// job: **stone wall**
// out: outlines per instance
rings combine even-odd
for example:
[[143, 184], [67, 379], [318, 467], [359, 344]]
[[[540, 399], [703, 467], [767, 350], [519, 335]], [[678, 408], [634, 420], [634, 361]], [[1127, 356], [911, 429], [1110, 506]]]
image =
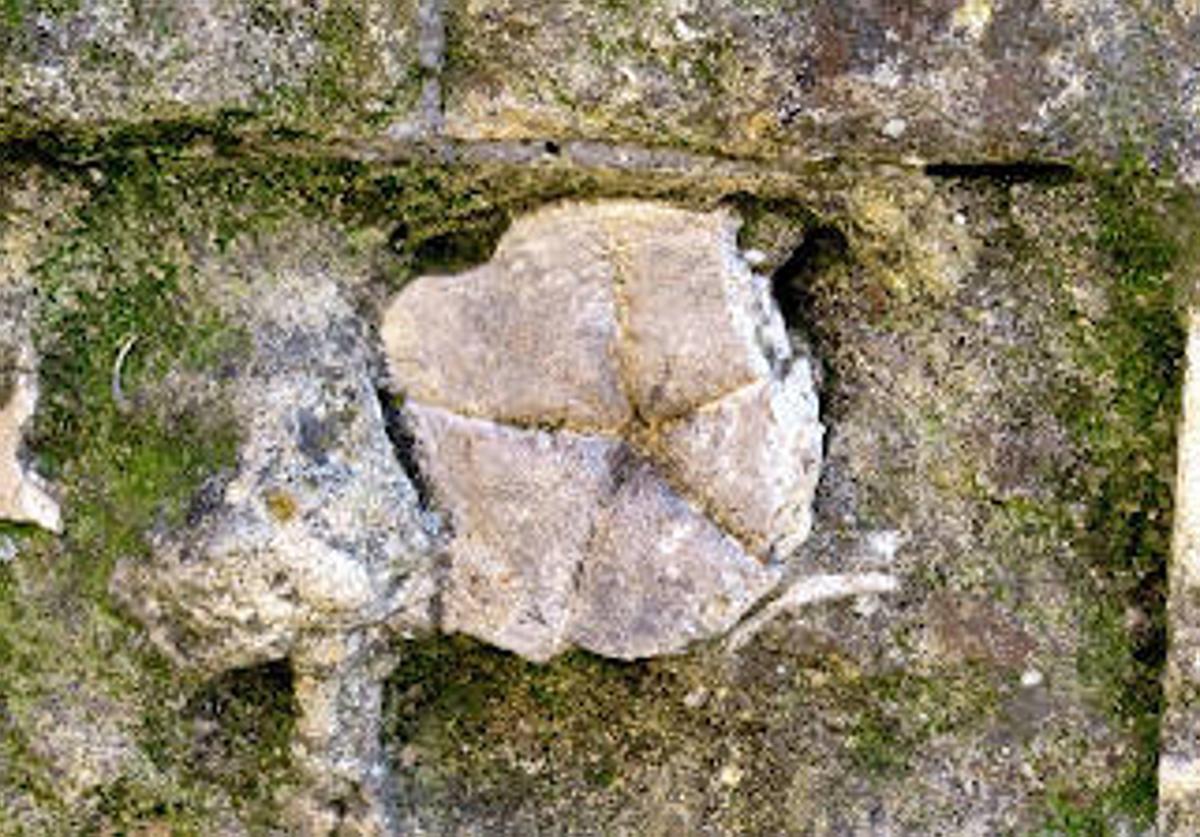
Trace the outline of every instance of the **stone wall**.
[[[547, 3], [470, 0], [391, 2], [12, 0], [0, 6], [0, 601], [0, 834], [1082, 834], [1191, 832], [1196, 802], [1187, 566], [1191, 453], [1175, 454], [1190, 306], [1200, 259], [1200, 13], [1192, 2], [802, 3]], [[1176, 484], [1182, 511], [1171, 565]]]

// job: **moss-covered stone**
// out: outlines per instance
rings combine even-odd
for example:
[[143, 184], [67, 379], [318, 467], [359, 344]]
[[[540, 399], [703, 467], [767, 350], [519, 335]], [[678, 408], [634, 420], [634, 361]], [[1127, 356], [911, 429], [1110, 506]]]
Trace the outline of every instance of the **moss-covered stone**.
[[411, 134], [420, 129], [417, 4], [413, 2], [328, 3], [308, 6], [258, 0], [197, 6], [179, 1], [153, 4], [81, 3], [71, 0], [7, 0], [0, 10], [5, 25], [0, 35], [0, 131], [70, 126], [101, 130], [135, 129], [158, 121], [205, 120], [233, 116], [260, 129], [288, 128], [328, 140], [345, 132], [367, 137], [382, 132]]
[[[549, 200], [634, 195], [708, 208], [728, 199], [747, 214], [743, 243], [763, 251], [779, 292], [825, 368], [824, 415], [832, 429], [817, 530], [805, 561], [824, 571], [873, 566], [875, 539], [899, 544], [887, 568], [905, 580], [897, 597], [823, 606], [779, 621], [735, 656], [710, 647], [679, 658], [625, 665], [574, 655], [542, 669], [454, 637], [397, 645], [403, 663], [388, 685], [391, 747], [403, 809], [411, 822], [512, 833], [606, 829], [609, 833], [797, 833], [879, 828], [933, 834], [969, 831], [1090, 833], [1145, 819], [1153, 805], [1152, 775], [1161, 657], [1161, 564], [1166, 535], [1176, 352], [1172, 268], [1182, 258], [1167, 194], [1139, 167], [1052, 183], [981, 178], [913, 179], [910, 173], [863, 168], [777, 176], [599, 173], [556, 164], [530, 167], [367, 164], [267, 156], [204, 131], [183, 151], [169, 129], [118, 145], [85, 143], [55, 175], [88, 197], [36, 261], [44, 407], [31, 446], [64, 492], [68, 534], [60, 541], [22, 528], [3, 531], [19, 552], [0, 572], [0, 810], [35, 834], [161, 826], [192, 834], [278, 821], [274, 792], [292, 781], [281, 749], [293, 716], [284, 669], [253, 670], [207, 686], [168, 666], [106, 599], [106, 574], [113, 558], [141, 555], [156, 527], [185, 524], [198, 487], [230, 464], [234, 446], [218, 391], [180, 389], [195, 368], [218, 369], [246, 338], [213, 309], [201, 277], [241, 242], [315, 217], [337, 227], [376, 271], [362, 306], [420, 272], [482, 260], [509, 217]], [[98, 716], [112, 716], [97, 728], [120, 756], [81, 768], [98, 751], [40, 733]], [[128, 407], [111, 397], [117, 350], [137, 334], [120, 376]], [[929, 246], [970, 238], [946, 264]], [[880, 225], [875, 203], [885, 199], [904, 223]], [[78, 797], [61, 795], [73, 775]]]
[[1080, 551], [1090, 571], [1080, 577], [1079, 602], [1089, 637], [1080, 654], [1081, 675], [1098, 693], [1103, 706], [1133, 738], [1133, 756], [1088, 817], [1112, 808], [1131, 812], [1141, 824], [1153, 821], [1157, 796], [1157, 765], [1163, 704], [1162, 679], [1166, 650], [1167, 569], [1172, 529], [1172, 500], [1183, 366], [1184, 319], [1192, 230], [1200, 217], [1189, 198], [1167, 192], [1140, 160], [1131, 155], [1114, 171], [1098, 176], [1096, 197], [1097, 233], [1095, 243], [1107, 269], [1106, 310], [1092, 322], [1075, 324], [1088, 377], [1103, 383], [1087, 396], [1079, 394], [1063, 402], [1065, 417], [1086, 455], [1088, 468], [1072, 487], [1080, 502], [1087, 502], [1086, 533], [1080, 534]]
[[[499, 833], [596, 827], [615, 833], [677, 833], [700, 824], [722, 833], [800, 833], [887, 824], [902, 831], [956, 833], [967, 824], [996, 831], [1094, 833], [1149, 821], [1153, 812], [1163, 601], [1154, 591], [1169, 530], [1169, 495], [1175, 332], [1171, 198], [1133, 166], [1090, 179], [950, 178], [920, 187], [937, 196], [896, 244], [869, 236], [857, 201], [781, 195], [736, 198], [751, 219], [742, 237], [778, 266], [777, 291], [790, 297], [827, 372], [825, 409], [833, 434], [812, 561], [841, 569], [871, 532], [894, 531], [903, 544], [892, 568], [906, 578], [903, 596], [860, 612], [834, 605], [804, 615], [804, 628], [781, 626], [751, 644], [737, 662], [703, 650], [682, 659], [625, 666], [572, 657], [541, 670], [455, 639], [402, 650], [408, 659], [391, 683], [397, 771], [412, 821], [437, 829], [483, 824]], [[944, 224], [962, 228], [971, 248], [954, 271], [923, 272], [921, 232], [945, 244]], [[875, 195], [897, 187], [886, 179], [861, 186]], [[977, 791], [967, 797], [954, 791], [969, 775]]]
[[15, 347], [5, 346], [0, 346], [0, 406], [8, 403], [14, 391], [16, 385], [17, 365], [17, 355]]

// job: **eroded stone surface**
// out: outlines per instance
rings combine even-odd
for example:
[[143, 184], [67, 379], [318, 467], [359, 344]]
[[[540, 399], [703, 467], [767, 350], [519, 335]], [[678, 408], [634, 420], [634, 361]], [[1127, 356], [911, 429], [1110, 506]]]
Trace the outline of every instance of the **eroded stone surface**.
[[301, 773], [311, 780], [306, 792], [292, 800], [289, 817], [304, 835], [344, 834], [385, 836], [398, 833], [394, 821], [389, 778], [380, 738], [382, 681], [393, 662], [377, 632], [370, 630], [320, 636], [305, 642], [294, 655], [296, 701], [302, 708], [293, 743], [293, 758]]
[[1060, 0], [1035, 4], [1006, 0], [938, 0], [899, 4], [878, 0], [849, 4], [831, 0], [800, 3], [742, 0], [700, 4], [686, 0], [599, 4], [580, 0], [451, 0], [450, 61], [445, 82], [448, 133], [468, 139], [546, 138], [630, 141], [773, 155], [913, 155], [933, 161], [1059, 156], [1115, 158], [1129, 137], [1175, 161], [1187, 179], [1200, 177], [1196, 115], [1200, 108], [1197, 44], [1200, 21], [1191, 0], [1160, 4], [1152, 15], [1129, 0]]
[[613, 657], [635, 658], [680, 651], [690, 642], [726, 631], [779, 579], [780, 561], [808, 534], [822, 435], [810, 366], [794, 354], [764, 278], [753, 275], [737, 254], [735, 220], [725, 213], [699, 214], [643, 202], [552, 207], [521, 220], [500, 244], [494, 262], [461, 276], [419, 278], [393, 299], [382, 328], [394, 385], [405, 395], [419, 458], [437, 505], [448, 516], [450, 565], [440, 601], [443, 629], [467, 632], [539, 661], [575, 645]]
[[790, 354], [782, 324], [769, 299], [767, 283], [754, 277], [736, 252], [736, 225], [720, 213], [701, 215], [669, 211], [655, 205], [617, 205], [597, 210], [610, 235], [611, 257], [618, 269], [617, 285], [624, 304], [621, 311], [625, 335], [622, 351], [628, 390], [644, 419], [660, 419], [681, 415], [738, 388], [766, 378], [774, 361]]
[[370, 343], [320, 242], [306, 239], [304, 248], [281, 243], [240, 254], [253, 271], [246, 286], [229, 276], [211, 292], [249, 328], [251, 346], [222, 380], [240, 433], [237, 471], [210, 482], [193, 501], [187, 527], [156, 533], [153, 561], [121, 561], [110, 584], [116, 597], [144, 622], [156, 643], [179, 661], [211, 673], [288, 658], [294, 673], [299, 716], [292, 754], [304, 784], [291, 805], [292, 828], [302, 834], [392, 834], [383, 760], [379, 745], [380, 682], [389, 664], [387, 632], [427, 627], [410, 621], [428, 613], [430, 532], [419, 511], [417, 496], [392, 448], [371, 369]]
[[211, 118], [237, 111], [243, 118], [265, 117], [278, 122], [328, 122], [327, 127], [355, 123], [369, 114], [374, 124], [391, 133], [409, 131], [418, 92], [415, 73], [419, 48], [415, 1], [351, 3], [262, 3], [233, 0], [168, 0], [144, 9], [125, 0], [86, 0], [66, 3], [24, 3], [9, 7], [0, 38], [0, 121], [81, 124], [146, 123], [158, 120]]
[[[285, 276], [251, 303], [255, 320], [252, 355], [232, 385], [235, 414], [242, 434], [238, 471], [198, 500], [189, 529], [164, 535], [157, 545], [158, 564], [146, 571], [126, 566], [119, 585], [126, 593], [131, 583], [144, 594], [127, 598], [155, 624], [180, 633], [163, 639], [190, 663], [219, 668], [249, 665], [287, 656], [300, 637], [310, 631], [349, 630], [381, 622], [404, 605], [426, 546], [417, 516], [416, 495], [388, 443], [381, 409], [369, 371], [365, 336], [335, 285], [318, 277]], [[162, 609], [169, 609], [174, 618], [164, 621]]]

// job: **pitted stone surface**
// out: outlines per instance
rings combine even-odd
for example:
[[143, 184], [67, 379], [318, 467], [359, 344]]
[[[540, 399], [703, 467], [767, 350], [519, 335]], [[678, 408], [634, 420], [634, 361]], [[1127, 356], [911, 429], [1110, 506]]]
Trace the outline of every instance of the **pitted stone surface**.
[[191, 663], [217, 670], [286, 658], [306, 634], [356, 630], [381, 623], [410, 602], [428, 545], [418, 518], [416, 494], [391, 450], [368, 364], [366, 338], [336, 284], [323, 277], [284, 270], [274, 279], [261, 279], [248, 295], [243, 314], [253, 325], [254, 346], [229, 388], [241, 436], [238, 471], [205, 491], [194, 503], [190, 527], [158, 537], [153, 565], [121, 564], [114, 585], [117, 592], [150, 625], [163, 645]]
[[238, 257], [250, 267], [245, 277], [225, 266], [208, 289], [223, 310], [248, 326], [252, 345], [220, 379], [240, 435], [237, 469], [205, 487], [193, 501], [187, 527], [155, 533], [153, 560], [121, 560], [110, 583], [114, 595], [146, 625], [154, 642], [178, 661], [211, 673], [283, 659], [291, 661], [299, 715], [291, 753], [303, 785], [289, 805], [290, 833], [393, 835], [387, 776], [379, 740], [381, 682], [391, 663], [389, 633], [423, 628], [431, 593], [432, 532], [419, 508], [418, 497], [392, 448], [372, 369], [371, 342], [345, 291], [355, 265], [334, 258], [322, 234], [295, 230], [289, 239], [248, 243]]
[[422, 276], [398, 294], [385, 314], [382, 332], [394, 385], [403, 395], [421, 466], [452, 533], [440, 611], [442, 629], [466, 632], [539, 661], [576, 645], [612, 657], [634, 658], [681, 651], [688, 643], [726, 631], [780, 579], [783, 560], [807, 536], [823, 438], [808, 360], [795, 355], [765, 278], [753, 275], [736, 250], [737, 220], [723, 212], [702, 214], [646, 202], [556, 206], [519, 220], [501, 242], [493, 262], [459, 276]]
[[567, 157], [587, 158], [590, 148], [571, 148], [571, 141], [627, 141], [662, 147], [706, 149], [739, 156], [910, 159], [965, 162], [1004, 159], [1118, 159], [1129, 135], [1141, 138], [1143, 148], [1172, 161], [1181, 179], [1194, 183], [1199, 176], [1200, 18], [1195, 0], [1159, 3], [1152, 14], [1130, 0], [942, 0], [898, 4], [889, 0], [780, 2], [773, 0], [648, 0], [638, 3], [596, 3], [589, 0], [459, 0], [450, 4], [449, 61], [444, 79], [446, 133], [466, 140], [556, 140]]

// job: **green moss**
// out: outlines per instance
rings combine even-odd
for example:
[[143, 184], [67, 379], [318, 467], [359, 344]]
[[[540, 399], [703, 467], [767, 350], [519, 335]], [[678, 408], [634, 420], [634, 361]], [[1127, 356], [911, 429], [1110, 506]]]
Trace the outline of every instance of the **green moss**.
[[839, 706], [852, 718], [846, 741], [851, 763], [858, 774], [877, 778], [898, 778], [909, 771], [914, 754], [935, 735], [961, 729], [994, 716], [999, 705], [999, 692], [982, 673], [977, 679], [965, 670], [952, 677], [927, 677], [905, 672], [894, 672], [851, 680], [839, 689]]
[[323, 12], [316, 31], [316, 38], [323, 48], [322, 58], [309, 80], [306, 95], [308, 105], [327, 118], [345, 118], [347, 108], [352, 108], [357, 98], [352, 87], [357, 82], [361, 83], [365, 71], [369, 70], [370, 54], [364, 49], [365, 29], [362, 10], [346, 3], [332, 3]]
[[[924, 675], [899, 672], [868, 673], [835, 654], [808, 656], [789, 642], [754, 642], [737, 665], [702, 650], [683, 658], [621, 664], [574, 652], [541, 667], [459, 636], [404, 645], [400, 666], [387, 684], [385, 739], [399, 756], [405, 795], [428, 811], [475, 810], [475, 824], [525, 822], [528, 829], [610, 828], [630, 805], [643, 811], [648, 783], [667, 777], [678, 799], [696, 792], [721, 801], [706, 824], [725, 833], [796, 833], [793, 805], [794, 778], [819, 763], [822, 781], [865, 776], [878, 784], [903, 780], [920, 748], [936, 735], [965, 733], [994, 719], [1000, 702], [997, 686], [985, 673], [962, 667]], [[731, 779], [723, 791], [710, 785], [722, 770]], [[838, 805], [838, 790], [831, 786], [826, 804]]]
[[[226, 417], [187, 409], [166, 411], [138, 403], [138, 390], [167, 375], [173, 364], [188, 365], [224, 339], [221, 323], [188, 299], [179, 284], [177, 265], [146, 263], [134, 267], [133, 275], [117, 272], [110, 286], [84, 290], [46, 281], [54, 302], [44, 309], [39, 334], [43, 399], [35, 427], [34, 444], [45, 472], [66, 489], [65, 520], [70, 551], [87, 559], [71, 569], [88, 595], [102, 595], [112, 566], [118, 557], [144, 553], [143, 537], [153, 525], [181, 526], [192, 497], [206, 478], [234, 462], [236, 437]], [[121, 375], [123, 388], [132, 394], [129, 408], [122, 408], [113, 395], [115, 357], [127, 340], [137, 340]]]
[[1183, 255], [1179, 213], [1185, 209], [1135, 157], [1128, 156], [1117, 170], [1096, 177], [1098, 247], [1110, 266], [1106, 286], [1108, 309], [1102, 322], [1075, 326], [1085, 368], [1099, 387], [1068, 394], [1063, 410], [1086, 460], [1071, 491], [1088, 505], [1086, 528], [1077, 541], [1087, 564], [1078, 575], [1086, 641], [1079, 656], [1080, 674], [1114, 722], [1131, 737], [1132, 755], [1109, 787], [1098, 795], [1059, 795], [1057, 819], [1068, 833], [1095, 833], [1093, 825], [1126, 814], [1143, 826], [1152, 822], [1156, 807], [1156, 772], [1166, 639], [1166, 571], [1170, 545], [1175, 453], [1184, 342], [1181, 306], [1183, 285], [1176, 271]]
[[6, 405], [11, 397], [16, 385], [17, 365], [17, 357], [15, 349], [7, 346], [0, 346], [0, 410]]
[[[628, 704], [660, 689], [671, 690], [670, 675], [645, 665], [612, 662], [582, 654], [571, 654], [546, 666], [538, 666], [462, 637], [448, 637], [404, 647], [401, 665], [388, 682], [385, 737], [399, 746], [412, 742], [430, 748], [431, 766], [450, 783], [465, 782], [490, 805], [502, 808], [519, 806], [526, 795], [543, 783], [521, 770], [520, 758], [546, 747], [557, 781], [574, 782], [586, 787], [607, 786], [615, 782], [624, 761], [637, 753], [659, 748], [668, 725], [660, 729], [655, 718], [645, 718], [618, 741], [610, 724], [628, 716]], [[527, 736], [511, 736], [513, 723], [529, 724]]]
[[161, 718], [150, 731], [148, 750], [165, 771], [185, 763], [187, 778], [194, 783], [214, 785], [227, 791], [234, 806], [242, 813], [245, 826], [255, 831], [278, 825], [277, 796], [292, 780], [291, 746], [297, 714], [290, 670], [286, 662], [281, 662], [228, 672], [192, 691], [178, 716]]
[[[415, 12], [401, 11], [398, 16], [409, 14], [413, 29], [403, 35], [406, 41], [399, 59], [407, 65], [400, 78], [384, 78], [380, 54], [386, 45], [370, 41], [371, 35], [366, 11], [361, 5], [342, 0], [324, 4], [316, 19], [311, 36], [320, 51], [301, 83], [266, 97], [255, 109], [259, 124], [291, 126], [305, 135], [328, 137], [350, 130], [372, 131], [384, 128], [398, 117], [415, 116], [423, 74], [418, 62], [415, 31]], [[276, 4], [257, 3], [252, 10], [252, 19], [258, 26], [269, 29], [283, 27], [285, 18]]]
[[[560, 195], [588, 193], [588, 175], [523, 180], [504, 170], [450, 169], [413, 164], [378, 170], [360, 164], [283, 159], [198, 159], [173, 146], [179, 136], [194, 137], [192, 125], [164, 125], [90, 158], [91, 172], [78, 181], [93, 194], [37, 269], [42, 400], [30, 445], [62, 493], [66, 533], [60, 541], [38, 533], [22, 539], [19, 563], [23, 581], [0, 620], [11, 663], [0, 696], [21, 710], [9, 740], [20, 743], [24, 713], [34, 711], [57, 676], [72, 672], [140, 716], [135, 742], [154, 765], [154, 771], [125, 773], [75, 806], [46, 801], [47, 810], [91, 828], [131, 829], [164, 822], [182, 833], [201, 833], [223, 805], [234, 804], [250, 822], [277, 817], [270, 789], [287, 783], [284, 744], [292, 725], [290, 698], [280, 677], [266, 677], [213, 698], [192, 676], [164, 664], [107, 598], [108, 577], [116, 560], [147, 558], [150, 532], [185, 524], [197, 491], [234, 465], [237, 437], [221, 401], [170, 389], [196, 369], [223, 365], [238, 354], [245, 338], [206, 302], [195, 265], [243, 239], [305, 219], [391, 234], [394, 247], [378, 257], [382, 276], [401, 281], [414, 270], [449, 269], [483, 257], [511, 212]], [[207, 705], [217, 705], [218, 742], [198, 753], [179, 708]], [[126, 405], [113, 396], [113, 373], [118, 353], [131, 337], [137, 337], [119, 375]], [[588, 766], [589, 783], [615, 781], [611, 763]], [[23, 782], [38, 787], [50, 768], [33, 760]], [[595, 191], [628, 189], [619, 182], [595, 186]]]
[[15, 27], [19, 26], [32, 15], [41, 13], [57, 17], [76, 11], [79, 7], [81, 0], [1, 0], [0, 5], [0, 16], [8, 26]]
[[[267, 785], [280, 783], [279, 754], [291, 722], [290, 694], [273, 680], [214, 699], [222, 708], [208, 723], [223, 740], [219, 768], [196, 755], [191, 727], [178, 710], [210, 699], [191, 674], [174, 670], [150, 649], [139, 629], [113, 607], [106, 589], [114, 562], [148, 557], [148, 537], [156, 528], [183, 526], [201, 486], [234, 466], [237, 435], [221, 399], [171, 389], [201, 370], [224, 364], [242, 351], [245, 335], [225, 322], [206, 301], [193, 273], [196, 249], [219, 247], [239, 233], [225, 227], [238, 204], [257, 199], [283, 213], [279, 197], [218, 177], [188, 177], [166, 160], [131, 154], [100, 161], [101, 184], [36, 270], [39, 306], [36, 333], [43, 396], [30, 443], [44, 471], [55, 480], [63, 503], [66, 533], [58, 539], [39, 533], [19, 532], [19, 553], [0, 608], [3, 666], [0, 701], [13, 712], [5, 746], [18, 747], [32, 718], [40, 717], [58, 684], [74, 681], [84, 693], [104, 695], [127, 712], [131, 747], [139, 748], [125, 772], [74, 803], [37, 796], [39, 809], [82, 831], [129, 830], [165, 823], [175, 833], [205, 833], [223, 806], [246, 807], [248, 819], [272, 817]], [[25, 762], [23, 783], [35, 794], [52, 773], [36, 759]], [[113, 375], [117, 354], [130, 337], [137, 337], [120, 373], [124, 404], [113, 396]], [[269, 211], [244, 225], [251, 232], [279, 219]], [[182, 737], [164, 737], [167, 728]]]
[[[234, 438], [224, 437], [219, 404], [166, 409], [154, 400], [177, 365], [220, 363], [240, 339], [206, 305], [191, 270], [197, 254], [229, 247], [240, 238], [309, 218], [363, 232], [365, 242], [391, 242], [375, 254], [381, 283], [395, 284], [416, 272], [457, 269], [484, 259], [509, 217], [551, 199], [627, 195], [671, 198], [693, 206], [711, 207], [732, 184], [667, 176], [599, 175], [567, 170], [365, 164], [247, 156], [200, 158], [171, 149], [173, 133], [169, 129], [93, 161], [103, 180], [77, 227], [41, 268], [46, 399], [35, 446], [69, 493], [69, 534], [60, 551], [44, 542], [19, 560], [28, 569], [44, 559], [46, 579], [57, 578], [57, 564], [82, 581], [53, 595], [102, 601], [105, 575], [113, 557], [140, 554], [146, 529], [180, 520], [197, 485], [229, 464]], [[747, 774], [711, 816], [741, 833], [786, 833], [793, 778], [811, 764], [829, 764], [822, 777], [868, 777], [873, 784], [900, 781], [912, 771], [925, 744], [941, 734], [964, 734], [995, 717], [1002, 688], [979, 672], [958, 668], [929, 674], [865, 673], [837, 660], [806, 658], [792, 648], [751, 647], [737, 670], [706, 654], [630, 666], [574, 654], [541, 668], [459, 638], [403, 647], [401, 667], [388, 685], [390, 741], [401, 754], [412, 747], [417, 766], [405, 780], [419, 794], [444, 796], [498, 815], [544, 804], [546, 813], [593, 829], [645, 794], [652, 764], [670, 767], [672, 781], [703, 783], [729, 761]], [[144, 746], [164, 779], [116, 782], [101, 793], [104, 818], [127, 828], [160, 818], [189, 827], [211, 809], [213, 787], [247, 807], [250, 816], [268, 817], [268, 790], [286, 768], [282, 748], [293, 719], [284, 679], [277, 673], [245, 672], [213, 694], [136, 654], [136, 679], [113, 683], [113, 689], [146, 702]], [[783, 241], [811, 221], [799, 188], [788, 202], [763, 205], [747, 226], [748, 240]], [[38, 653], [62, 654], [69, 669], [79, 653], [112, 660], [113, 650], [67, 639], [36, 646], [17, 641], [32, 659], [10, 669], [25, 683], [40, 682]], [[123, 377], [133, 411], [119, 411], [111, 398], [111, 370], [117, 349], [131, 332], [140, 335]], [[179, 720], [179, 706], [203, 716], [217, 715], [221, 729], [200, 751], [184, 740], [192, 728]], [[1104, 660], [1123, 660], [1128, 651], [1123, 621], [1115, 620], [1111, 648], [1093, 647]], [[132, 648], [140, 640], [116, 619], [111, 646]], [[10, 616], [43, 632], [56, 623], [24, 612]], [[692, 712], [685, 697], [706, 693], [710, 708]], [[104, 617], [99, 609], [76, 611], [85, 627]], [[1062, 793], [1082, 810], [1095, 798]], [[1124, 679], [1095, 675], [1098, 691]], [[1106, 450], [1081, 426], [1089, 450]], [[29, 761], [31, 787], [45, 773]], [[1115, 348], [1097, 361], [1109, 365], [1121, 357]], [[1123, 435], [1110, 443], [1114, 451], [1130, 443]], [[828, 252], [844, 259], [844, 242]]]

